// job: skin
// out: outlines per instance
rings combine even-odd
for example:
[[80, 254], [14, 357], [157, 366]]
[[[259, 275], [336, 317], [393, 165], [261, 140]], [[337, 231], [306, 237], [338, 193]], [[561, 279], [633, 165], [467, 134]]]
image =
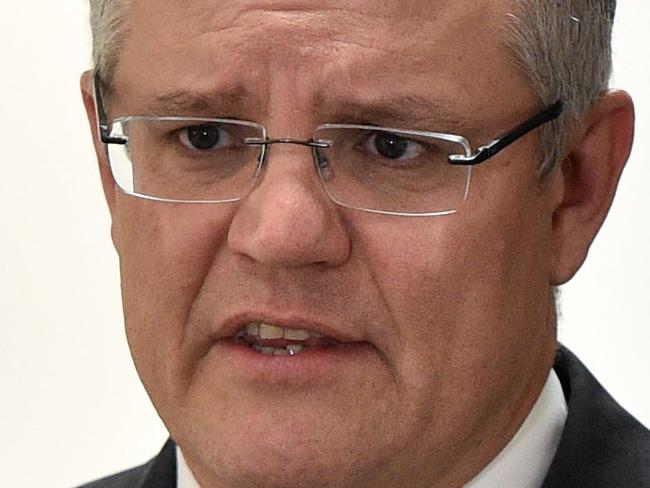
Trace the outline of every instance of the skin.
[[[511, 439], [539, 395], [554, 360], [556, 341], [552, 287], [567, 281], [578, 269], [609, 208], [632, 140], [633, 107], [626, 93], [609, 93], [576, 123], [562, 168], [541, 184], [536, 173], [536, 135], [529, 135], [474, 172], [470, 195], [456, 215], [431, 218], [387, 217], [341, 208], [322, 192], [309, 150], [296, 146], [273, 146], [264, 178], [241, 203], [222, 205], [188, 205], [151, 202], [127, 196], [116, 188], [97, 137], [89, 73], [82, 78], [82, 90], [94, 137], [104, 189], [112, 218], [112, 236], [120, 259], [127, 337], [138, 372], [153, 402], [202, 487], [460, 487], [482, 470]], [[351, 103], [383, 104], [405, 93], [431, 100], [437, 108], [424, 119], [405, 114], [399, 126], [465, 133], [475, 144], [485, 142], [540, 109], [535, 98], [499, 38], [510, 4], [502, 1], [414, 1], [407, 4], [390, 1], [240, 1], [148, 2], [136, 0], [128, 13], [129, 34], [122, 49], [111, 93], [110, 116], [155, 113], [154, 98], [180, 90], [196, 91], [229, 101], [189, 115], [230, 116], [265, 123], [271, 136], [309, 138], [314, 127], [323, 122], [377, 122], [369, 112], [348, 113]], [[356, 341], [368, 341], [371, 352], [351, 359], [345, 373], [314, 382], [249, 379], [226, 362], [211, 339], [233, 315], [259, 310], [276, 316], [315, 319]]]

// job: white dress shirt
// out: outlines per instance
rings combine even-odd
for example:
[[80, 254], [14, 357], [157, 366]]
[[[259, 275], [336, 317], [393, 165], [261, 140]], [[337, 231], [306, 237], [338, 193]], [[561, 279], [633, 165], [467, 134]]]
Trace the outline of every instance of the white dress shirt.
[[[568, 411], [560, 382], [554, 370], [551, 370], [547, 381], [536, 403], [523, 424], [508, 444], [465, 488], [540, 488], [554, 456], [560, 441]], [[177, 488], [200, 488], [188, 466], [179, 447], [177, 447]]]
[[176, 449], [177, 459], [177, 488], [200, 488], [199, 484], [194, 477], [186, 462], [184, 457], [179, 447], [177, 445]]
[[567, 405], [559, 379], [552, 368], [547, 382], [530, 413], [516, 434], [506, 446], [465, 488], [541, 488], [543, 482], [559, 445], [568, 413]]

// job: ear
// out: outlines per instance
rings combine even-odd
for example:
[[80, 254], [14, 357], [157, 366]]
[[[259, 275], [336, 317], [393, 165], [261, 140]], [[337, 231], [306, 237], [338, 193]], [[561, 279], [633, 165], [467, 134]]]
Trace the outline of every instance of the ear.
[[585, 114], [573, 136], [560, 171], [555, 177], [562, 179], [563, 196], [553, 215], [553, 256], [550, 285], [559, 286], [572, 278], [586, 258], [590, 246], [603, 223], [612, 203], [620, 177], [631, 150], [634, 133], [634, 105], [629, 95], [621, 91], [612, 91], [607, 93]]
[[111, 172], [106, 152], [105, 147], [100, 138], [96, 105], [94, 94], [94, 79], [92, 71], [87, 71], [82, 74], [80, 82], [81, 93], [92, 135], [96, 155], [99, 167], [104, 194], [113, 220], [115, 217], [115, 209], [116, 185]]

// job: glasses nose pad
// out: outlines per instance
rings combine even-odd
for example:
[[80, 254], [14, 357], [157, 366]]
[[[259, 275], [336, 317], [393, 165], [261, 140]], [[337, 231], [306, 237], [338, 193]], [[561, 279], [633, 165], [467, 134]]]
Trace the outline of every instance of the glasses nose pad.
[[320, 174], [324, 182], [330, 181], [334, 177], [333, 172], [328, 159], [323, 148], [315, 147], [313, 149], [314, 156], [319, 174]]
[[259, 144], [260, 149], [259, 154], [257, 160], [257, 167], [253, 177], [253, 187], [259, 182], [260, 177], [263, 173], [267, 165], [268, 146], [265, 144]]

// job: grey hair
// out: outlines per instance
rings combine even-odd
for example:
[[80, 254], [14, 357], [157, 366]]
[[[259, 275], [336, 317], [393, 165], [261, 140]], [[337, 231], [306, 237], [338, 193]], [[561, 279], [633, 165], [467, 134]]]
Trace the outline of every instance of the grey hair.
[[116, 71], [119, 51], [126, 36], [125, 25], [126, 11], [131, 0], [89, 0], [90, 8], [90, 21], [93, 41], [92, 50], [94, 68], [100, 73], [102, 82], [105, 87], [109, 87]]
[[[611, 71], [611, 34], [617, 0], [515, 0], [515, 7], [509, 18], [505, 41], [512, 53], [514, 61], [528, 80], [539, 99], [541, 105], [548, 105], [560, 99], [565, 103], [565, 113], [561, 118], [545, 126], [540, 133], [540, 172], [547, 175], [555, 168], [562, 155], [572, 120], [596, 102], [608, 88]], [[125, 19], [126, 11], [131, 0], [89, 0], [91, 24], [93, 36], [93, 56], [95, 68], [100, 71], [103, 84], [109, 87], [117, 66], [117, 56], [126, 33]]]
[[541, 175], [547, 175], [555, 169], [563, 155], [571, 124], [603, 95], [608, 88], [612, 69], [611, 38], [617, 0], [516, 0], [515, 12], [511, 13], [506, 37], [506, 41], [522, 74], [527, 78], [538, 97], [540, 104], [546, 106], [560, 100], [564, 101], [564, 114], [557, 120], [543, 127], [540, 134]]

